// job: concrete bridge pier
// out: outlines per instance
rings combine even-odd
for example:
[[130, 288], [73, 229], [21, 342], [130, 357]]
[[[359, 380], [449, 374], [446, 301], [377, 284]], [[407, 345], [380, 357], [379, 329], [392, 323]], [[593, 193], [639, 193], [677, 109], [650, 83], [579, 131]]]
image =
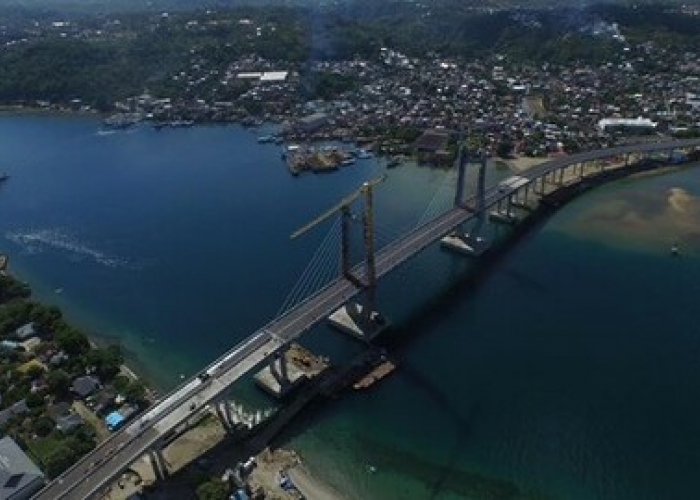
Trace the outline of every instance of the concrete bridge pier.
[[518, 189], [517, 190], [512, 197], [512, 204], [514, 207], [530, 211], [532, 208], [529, 203], [530, 183], [529, 183]]
[[288, 358], [289, 344], [284, 344], [268, 357], [268, 365], [255, 375], [255, 382], [264, 390], [277, 399], [283, 398], [305, 379], [305, 374], [292, 365], [291, 366]]
[[222, 425], [227, 433], [233, 433], [235, 426], [231, 412], [230, 406], [227, 400], [222, 398], [212, 403], [214, 407], [215, 412]]
[[441, 239], [441, 246], [446, 249], [470, 256], [479, 256], [485, 252], [490, 246], [490, 240], [486, 237], [481, 235], [475, 230], [471, 232], [466, 232], [461, 228], [457, 228], [449, 235]]
[[158, 446], [156, 447], [149, 450], [147, 454], [152, 466], [155, 478], [160, 481], [165, 480], [169, 475], [166, 459], [164, 458], [162, 449]]
[[369, 307], [367, 303], [350, 302], [339, 308], [328, 317], [328, 321], [331, 326], [362, 341], [369, 342], [388, 328], [389, 324], [383, 316], [376, 309]]

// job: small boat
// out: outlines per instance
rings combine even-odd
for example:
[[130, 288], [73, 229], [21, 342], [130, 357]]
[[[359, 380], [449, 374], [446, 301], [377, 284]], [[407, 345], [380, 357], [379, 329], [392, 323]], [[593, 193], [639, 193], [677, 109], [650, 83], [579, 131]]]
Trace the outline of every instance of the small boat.
[[6, 173], [0, 173], [0, 182], [2, 182], [8, 180], [10, 176]]
[[397, 157], [393, 157], [391, 158], [390, 158], [387, 164], [387, 168], [394, 168], [400, 165], [401, 162], [399, 158]]
[[674, 243], [671, 247], [671, 255], [675, 257], [680, 255], [680, 251], [679, 246], [677, 243]]
[[364, 149], [360, 149], [357, 151], [357, 155], [356, 155], [358, 159], [369, 159], [373, 157], [372, 153]]
[[104, 128], [109, 129], [117, 130], [130, 128], [135, 125], [139, 122], [141, 118], [138, 114], [130, 113], [118, 113], [103, 120], [102, 124]]
[[169, 123], [169, 127], [177, 128], [190, 127], [194, 125], [194, 121], [192, 120], [174, 120]]
[[262, 135], [264, 136], [260, 136], [257, 138], [257, 142], [262, 144], [265, 143], [271, 143], [275, 141], [275, 137], [271, 135]]
[[356, 162], [354, 158], [351, 157], [349, 158], [344, 159], [341, 161], [341, 165], [346, 166], [352, 165]]

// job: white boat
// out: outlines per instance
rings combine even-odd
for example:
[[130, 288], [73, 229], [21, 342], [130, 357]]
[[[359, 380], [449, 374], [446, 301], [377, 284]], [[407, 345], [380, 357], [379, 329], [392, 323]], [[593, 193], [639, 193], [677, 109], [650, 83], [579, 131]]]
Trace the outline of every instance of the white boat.
[[368, 159], [373, 157], [372, 153], [364, 149], [359, 149], [357, 153], [357, 158], [360, 159]]

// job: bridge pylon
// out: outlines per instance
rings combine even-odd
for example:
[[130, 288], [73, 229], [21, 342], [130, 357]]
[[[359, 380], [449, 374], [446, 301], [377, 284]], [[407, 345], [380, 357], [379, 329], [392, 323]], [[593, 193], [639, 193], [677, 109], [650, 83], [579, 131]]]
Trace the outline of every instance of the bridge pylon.
[[[386, 321], [378, 311], [376, 305], [376, 297], [377, 277], [375, 261], [375, 240], [373, 190], [375, 186], [384, 180], [386, 175], [364, 183], [354, 192], [299, 230], [292, 234], [292, 238], [299, 236], [336, 213], [340, 213], [342, 234], [341, 239], [341, 275], [362, 292], [360, 301], [347, 303], [327, 317], [330, 325], [361, 340], [368, 342], [387, 328]], [[361, 219], [362, 232], [363, 266], [359, 268], [352, 266], [350, 254], [351, 248], [352, 223], [355, 219], [350, 206], [360, 197], [364, 200]]]
[[[469, 232], [461, 226], [457, 227], [447, 236], [441, 239], [441, 247], [460, 253], [473, 256], [479, 256], [490, 247], [490, 241], [486, 236], [484, 230], [488, 220], [488, 215], [485, 208], [485, 185], [487, 158], [484, 152], [479, 152], [477, 157], [479, 167], [476, 186], [476, 203], [473, 209], [476, 214], [476, 222]], [[466, 168], [471, 158], [463, 140], [460, 148], [456, 162], [458, 170], [458, 176], [454, 206], [468, 210], [464, 198], [464, 186], [466, 175]]]

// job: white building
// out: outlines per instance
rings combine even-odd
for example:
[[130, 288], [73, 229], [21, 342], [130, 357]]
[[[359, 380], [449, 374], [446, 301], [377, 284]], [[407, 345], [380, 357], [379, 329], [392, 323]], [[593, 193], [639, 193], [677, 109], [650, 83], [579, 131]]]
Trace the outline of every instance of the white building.
[[598, 123], [598, 128], [603, 131], [610, 127], [617, 128], [656, 128], [657, 124], [649, 119], [640, 117], [638, 118], [607, 118], [601, 119]]

